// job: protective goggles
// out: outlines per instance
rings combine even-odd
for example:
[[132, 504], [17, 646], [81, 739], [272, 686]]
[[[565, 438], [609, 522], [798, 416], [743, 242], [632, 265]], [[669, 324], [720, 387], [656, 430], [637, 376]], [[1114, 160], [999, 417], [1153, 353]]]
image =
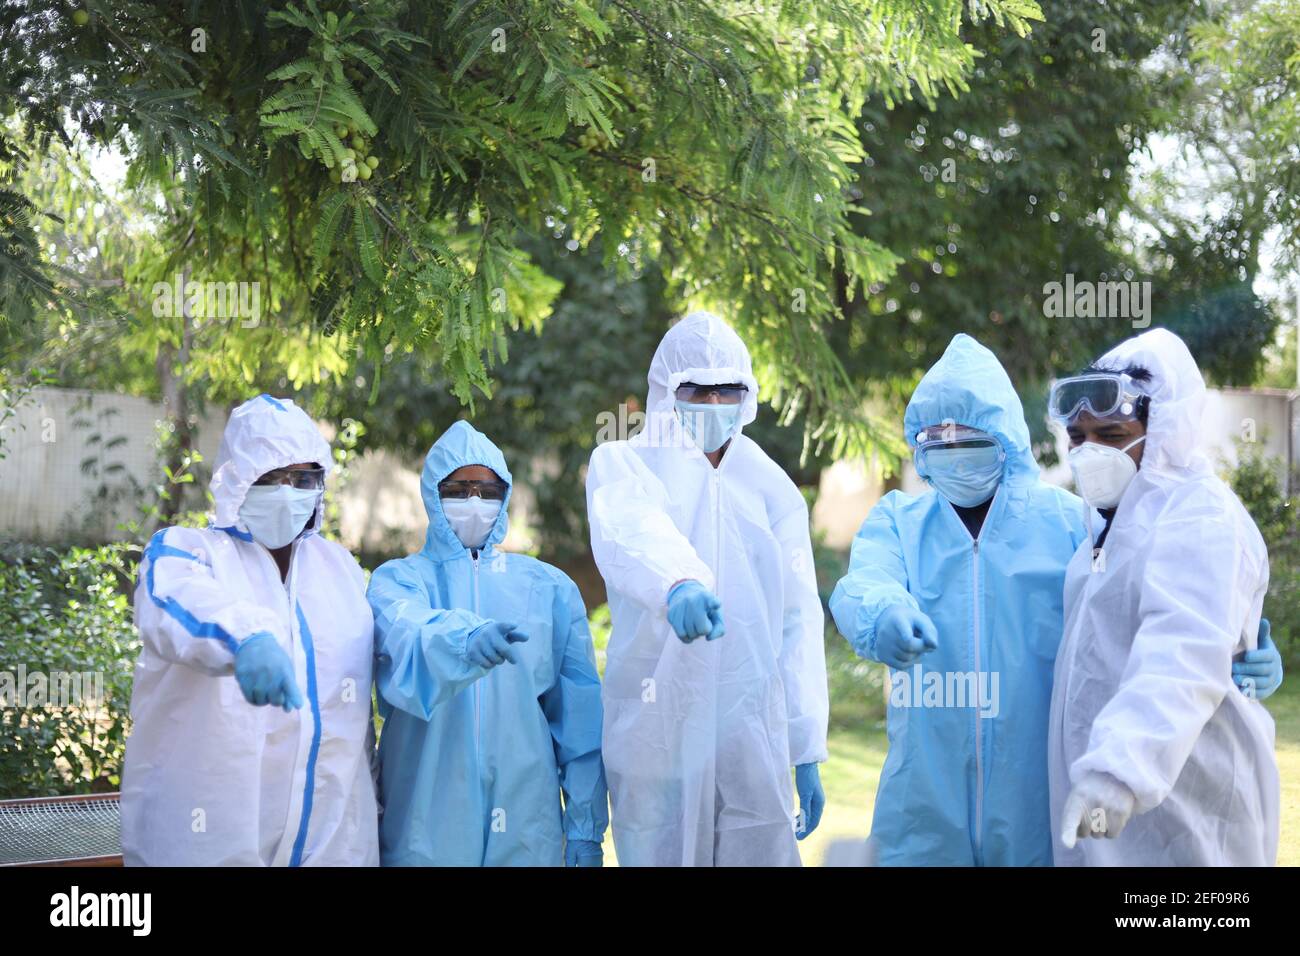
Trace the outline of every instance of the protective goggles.
[[305, 469], [282, 468], [273, 470], [264, 474], [254, 482], [254, 486], [289, 485], [300, 490], [323, 490], [325, 479], [325, 469], [321, 467], [314, 467]]
[[743, 401], [748, 390], [745, 384], [729, 384], [703, 385], [689, 382], [685, 382], [677, 387], [675, 394], [676, 400], [694, 404], [710, 403], [716, 394], [718, 404], [738, 404]]
[[467, 499], [474, 494], [484, 500], [504, 500], [508, 486], [504, 482], [496, 481], [443, 481], [438, 486], [439, 494], [441, 498]]
[[1132, 421], [1138, 419], [1141, 406], [1147, 399], [1128, 375], [1123, 373], [1092, 373], [1059, 380], [1052, 385], [1048, 407], [1051, 418], [1063, 423], [1071, 423], [1086, 409], [1093, 418], [1123, 421]]
[[[918, 444], [914, 457], [918, 472], [923, 475], [949, 471], [955, 464], [959, 473], [972, 472], [988, 467], [999, 472], [1005, 459], [1005, 453], [1000, 443], [994, 438], [983, 433], [972, 431], [969, 437], [960, 437], [947, 441], [940, 439], [927, 440]], [[942, 430], [936, 429], [933, 434], [937, 434]]]
[[960, 441], [971, 440], [982, 440], [1000, 446], [996, 438], [987, 432], [968, 426], [947, 421], [943, 424], [928, 426], [917, 433], [915, 437], [915, 444], [918, 448], [930, 444], [949, 444]]

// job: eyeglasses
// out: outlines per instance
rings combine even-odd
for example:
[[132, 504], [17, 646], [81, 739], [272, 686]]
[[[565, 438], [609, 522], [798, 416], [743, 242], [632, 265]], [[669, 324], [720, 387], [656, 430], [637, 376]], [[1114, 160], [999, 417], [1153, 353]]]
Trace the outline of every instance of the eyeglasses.
[[320, 490], [324, 488], [325, 469], [321, 467], [303, 469], [282, 468], [273, 470], [264, 474], [253, 483], [257, 486], [288, 485], [300, 490]]
[[484, 500], [504, 500], [508, 487], [504, 482], [494, 481], [443, 481], [438, 486], [440, 498], [467, 499], [475, 494]]
[[1094, 373], [1061, 379], [1053, 384], [1049, 398], [1049, 413], [1058, 422], [1071, 423], [1086, 408], [1094, 418], [1130, 421], [1138, 419], [1141, 406], [1147, 397], [1141, 393], [1126, 373]]
[[703, 385], [689, 382], [685, 382], [678, 386], [675, 393], [676, 399], [683, 402], [695, 404], [709, 403], [713, 396], [717, 396], [717, 401], [722, 404], [738, 404], [744, 400], [748, 389], [744, 384], [727, 384]]

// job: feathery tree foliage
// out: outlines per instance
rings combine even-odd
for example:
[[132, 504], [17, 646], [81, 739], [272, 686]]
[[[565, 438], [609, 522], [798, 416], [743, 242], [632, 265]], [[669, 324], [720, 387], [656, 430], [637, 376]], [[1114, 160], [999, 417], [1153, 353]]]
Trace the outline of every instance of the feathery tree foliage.
[[[192, 386], [223, 400], [284, 378], [292, 387], [349, 375], [354, 360], [382, 370], [384, 358], [416, 354], [436, 362], [460, 403], [492, 391], [491, 365], [505, 356], [509, 332], [540, 327], [560, 286], [524, 253], [521, 237], [560, 233], [577, 249], [591, 246], [629, 278], [656, 262], [674, 305], [713, 305], [739, 326], [753, 350], [760, 376], [787, 415], [801, 414], [836, 452], [871, 450], [877, 437], [860, 415], [862, 393], [825, 337], [844, 300], [887, 278], [898, 259], [885, 245], [853, 231], [855, 165], [863, 158], [854, 122], [868, 96], [892, 103], [961, 92], [978, 53], [960, 34], [969, 19], [1022, 35], [1040, 14], [1032, 0], [828, 0], [824, 3], [594, 0], [543, 0], [210, 2], [0, 0], [0, 349], [29, 340], [23, 326], [44, 319], [68, 343], [111, 309], [124, 335], [165, 344], [164, 355]], [[77, 262], [38, 248], [40, 165], [102, 146], [127, 157], [126, 183], [152, 211], [153, 234], [131, 255], [120, 286], [86, 283]], [[253, 326], [246, 316], [160, 315], [152, 288], [179, 273], [196, 282], [259, 282], [266, 315]], [[309, 360], [288, 358], [285, 342], [310, 345]], [[84, 205], [64, 220], [76, 232]], [[889, 199], [867, 194], [866, 207]]]
[[[1195, 66], [1193, 38], [1208, 29], [1210, 12], [1204, 3], [1170, 0], [1125, 4], [1081, 4], [1066, 0], [1043, 0], [1044, 22], [1026, 37], [999, 34], [978, 23], [963, 28], [968, 41], [987, 52], [970, 77], [970, 91], [961, 97], [891, 106], [878, 97], [869, 100], [859, 125], [867, 153], [859, 189], [891, 198], [857, 223], [863, 234], [897, 253], [903, 261], [889, 279], [873, 286], [867, 296], [841, 303], [848, 321], [831, 327], [833, 340], [854, 379], [887, 381], [933, 363], [957, 331], [973, 334], [997, 353], [1020, 390], [1041, 453], [1052, 454], [1045, 418], [1046, 383], [1055, 374], [1076, 370], [1118, 341], [1137, 333], [1128, 316], [1051, 318], [1044, 311], [1044, 286], [1070, 274], [1083, 281], [1150, 281], [1153, 303], [1151, 323], [1170, 326], [1185, 337], [1205, 369], [1217, 379], [1248, 383], [1277, 321], [1250, 291], [1258, 253], [1257, 239], [1224, 223], [1180, 230], [1170, 216], [1177, 207], [1203, 214], [1207, 202], [1170, 204], [1170, 191], [1135, 189], [1139, 160], [1155, 136], [1227, 130], [1223, 120], [1205, 123], [1206, 78]], [[1130, 219], [1149, 227], [1135, 243]], [[893, 348], [867, 348], [872, 343], [892, 342]]]
[[[1228, 167], [1236, 187], [1231, 196], [1234, 216], [1242, 220], [1253, 242], [1258, 243], [1268, 227], [1278, 226], [1279, 268], [1294, 271], [1300, 264], [1300, 0], [1261, 0], [1257, 3], [1235, 4], [1228, 14], [1198, 24], [1193, 32], [1196, 63], [1204, 69], [1204, 100], [1209, 106], [1198, 115], [1199, 140], [1213, 148], [1217, 162]], [[1216, 123], [1240, 134], [1231, 145], [1214, 128]]]

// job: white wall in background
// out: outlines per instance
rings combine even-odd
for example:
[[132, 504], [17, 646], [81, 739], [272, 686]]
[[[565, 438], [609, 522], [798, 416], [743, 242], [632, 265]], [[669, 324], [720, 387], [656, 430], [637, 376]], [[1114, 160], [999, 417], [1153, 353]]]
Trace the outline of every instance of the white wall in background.
[[[38, 388], [6, 424], [1, 436], [5, 457], [0, 462], [0, 537], [57, 544], [69, 540], [102, 541], [124, 537], [116, 528], [120, 523], [140, 518], [138, 488], [148, 488], [162, 480], [155, 446], [157, 422], [164, 418], [161, 403], [138, 397], [78, 389]], [[209, 463], [215, 457], [226, 415], [219, 410], [200, 419], [197, 447]]]
[[[140, 517], [140, 504], [152, 500], [152, 488], [163, 480], [155, 446], [157, 422], [164, 418], [161, 403], [138, 397], [76, 389], [37, 388], [0, 433], [6, 457], [0, 461], [0, 538], [55, 544], [114, 540], [126, 537], [117, 526]], [[388, 451], [367, 451], [352, 464], [348, 481], [339, 496], [340, 537], [351, 550], [397, 553], [419, 550], [423, 543], [428, 521], [419, 489], [421, 461], [411, 463]], [[505, 545], [512, 550], [527, 550], [534, 545], [527, 523], [534, 499], [526, 487], [517, 483], [511, 502], [511, 532]], [[197, 446], [205, 461], [200, 467], [205, 483], [215, 459], [227, 416], [221, 408], [198, 419]], [[320, 423], [322, 434], [331, 441], [336, 433], [331, 423]]]

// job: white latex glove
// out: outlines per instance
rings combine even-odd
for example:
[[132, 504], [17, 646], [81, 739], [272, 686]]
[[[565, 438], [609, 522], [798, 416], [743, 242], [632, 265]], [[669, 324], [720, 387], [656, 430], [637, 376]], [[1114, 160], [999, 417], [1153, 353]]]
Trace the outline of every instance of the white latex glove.
[[1084, 775], [1072, 788], [1065, 802], [1061, 825], [1060, 838], [1066, 848], [1073, 848], [1080, 837], [1098, 837], [1115, 838], [1120, 834], [1133, 814], [1136, 799], [1130, 789], [1108, 774], [1092, 772]]

